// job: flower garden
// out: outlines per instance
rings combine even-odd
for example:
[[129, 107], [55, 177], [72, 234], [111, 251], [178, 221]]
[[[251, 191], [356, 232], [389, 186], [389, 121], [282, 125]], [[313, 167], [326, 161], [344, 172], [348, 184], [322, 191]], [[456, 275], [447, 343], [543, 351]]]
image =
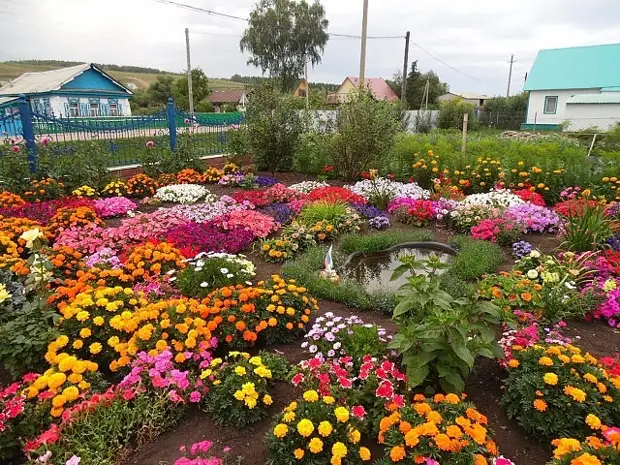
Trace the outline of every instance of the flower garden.
[[[464, 171], [448, 166], [431, 150], [423, 156], [411, 154], [407, 176], [398, 176], [378, 166], [348, 184], [330, 175], [311, 179], [300, 175], [264, 176], [233, 164], [152, 176], [143, 173], [97, 186], [70, 186], [55, 178], [35, 179], [22, 191], [0, 193], [0, 365], [0, 461], [8, 464], [91, 465], [168, 463], [178, 465], [254, 464], [291, 465], [347, 464], [494, 465], [599, 465], [620, 463], [620, 208], [617, 177], [605, 176], [592, 185], [567, 185], [563, 177], [569, 167], [546, 171], [524, 160], [511, 167], [484, 157]], [[405, 256], [395, 274], [408, 276], [399, 292], [370, 293], [337, 268], [350, 252], [377, 253], [403, 242], [449, 242], [459, 254], [447, 265], [432, 255], [421, 262]], [[328, 251], [336, 268], [324, 270]]]

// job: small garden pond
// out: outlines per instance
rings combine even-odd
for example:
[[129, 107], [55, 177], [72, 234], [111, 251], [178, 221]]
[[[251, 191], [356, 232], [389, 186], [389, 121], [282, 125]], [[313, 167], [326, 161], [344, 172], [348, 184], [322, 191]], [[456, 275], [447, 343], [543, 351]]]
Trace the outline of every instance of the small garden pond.
[[[340, 270], [340, 273], [343, 277], [356, 280], [370, 293], [385, 291], [396, 291], [407, 282], [408, 272], [393, 281], [391, 279], [394, 270], [401, 265], [401, 258], [408, 256], [414, 256], [416, 260], [426, 259], [432, 254], [437, 255], [443, 263], [450, 263], [456, 254], [455, 250], [445, 244], [435, 243], [419, 243], [415, 244], [401, 244], [381, 252], [370, 254], [362, 254], [356, 253], [351, 255]], [[438, 270], [438, 275], [447, 270]], [[415, 270], [419, 273], [423, 273], [423, 270]]]

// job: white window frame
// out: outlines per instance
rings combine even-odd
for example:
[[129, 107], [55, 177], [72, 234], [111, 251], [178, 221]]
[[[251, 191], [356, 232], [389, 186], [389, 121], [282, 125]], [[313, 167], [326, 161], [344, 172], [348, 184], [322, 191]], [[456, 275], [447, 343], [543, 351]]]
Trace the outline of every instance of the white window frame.
[[[546, 96], [544, 102], [543, 114], [557, 114], [558, 104], [558, 96]], [[552, 101], [556, 101], [554, 106], [553, 111], [548, 111], [548, 104], [552, 102]]]
[[69, 103], [69, 116], [74, 117], [79, 117], [80, 115], [80, 103], [78, 102], [72, 102], [74, 103]]
[[119, 116], [119, 107], [117, 103], [110, 103], [109, 106], [109, 112], [110, 116]]
[[89, 116], [92, 117], [96, 117], [100, 116], [100, 106], [99, 102], [95, 103], [96, 102], [93, 102], [89, 103]]

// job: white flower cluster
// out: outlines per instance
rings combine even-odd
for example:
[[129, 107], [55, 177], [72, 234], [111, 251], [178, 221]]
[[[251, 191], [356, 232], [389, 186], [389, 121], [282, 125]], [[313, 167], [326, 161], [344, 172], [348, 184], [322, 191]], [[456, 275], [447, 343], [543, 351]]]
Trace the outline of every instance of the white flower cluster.
[[470, 195], [462, 202], [466, 205], [486, 206], [500, 208], [508, 208], [512, 206], [524, 204], [525, 203], [519, 196], [512, 194], [509, 190], [502, 189], [498, 190], [493, 190], [487, 193], [475, 194]]
[[163, 202], [170, 202], [184, 204], [190, 204], [195, 203], [202, 199], [209, 203], [215, 202], [216, 197], [212, 194], [204, 186], [193, 184], [176, 184], [163, 187], [156, 191], [155, 198]]
[[385, 178], [377, 178], [372, 180], [363, 180], [358, 182], [352, 186], [345, 186], [352, 191], [368, 200], [375, 195], [383, 196], [387, 196], [393, 199], [401, 197], [414, 199], [414, 200], [430, 198], [430, 192], [421, 188], [417, 183], [402, 183], [397, 181], [393, 181]]
[[304, 181], [299, 183], [291, 185], [290, 188], [297, 191], [302, 193], [307, 194], [318, 188], [329, 187], [329, 184], [325, 182], [315, 181]]
[[[202, 270], [202, 269], [209, 260], [218, 259], [222, 259], [240, 266], [241, 268], [240, 272], [250, 277], [256, 276], [256, 268], [254, 264], [243, 255], [236, 255], [224, 253], [207, 252], [203, 252], [196, 255], [193, 259], [187, 260], [190, 265], [195, 267], [197, 272]], [[228, 274], [228, 270], [224, 268], [219, 270], [224, 274]]]
[[203, 203], [196, 205], [178, 205], [166, 210], [182, 216], [188, 220], [198, 223], [205, 223], [219, 217], [236, 210], [248, 210], [256, 208], [252, 203], [245, 201], [239, 204], [235, 200], [228, 196], [222, 196], [218, 201], [211, 203]]

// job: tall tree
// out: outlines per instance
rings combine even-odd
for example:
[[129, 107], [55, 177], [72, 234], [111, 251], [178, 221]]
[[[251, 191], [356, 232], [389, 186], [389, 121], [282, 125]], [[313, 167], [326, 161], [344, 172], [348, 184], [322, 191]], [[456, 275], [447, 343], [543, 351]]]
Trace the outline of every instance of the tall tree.
[[157, 76], [157, 80], [149, 86], [148, 91], [150, 98], [150, 103], [153, 104], [163, 105], [167, 103], [168, 98], [173, 96], [174, 83], [175, 79], [169, 75], [165, 75], [163, 76]]
[[[199, 104], [211, 94], [211, 90], [209, 87], [208, 79], [204, 72], [199, 68], [196, 68], [191, 71], [194, 108], [198, 108]], [[174, 91], [175, 104], [181, 109], [186, 110], [189, 108], [189, 100], [188, 81], [186, 77], [182, 77], [175, 82]]]
[[[428, 80], [429, 84], [429, 105], [436, 106], [438, 97], [448, 92], [449, 88], [448, 84], [441, 81], [436, 73], [431, 70], [425, 73], [421, 73], [418, 68], [417, 60], [412, 62], [410, 70], [407, 77], [407, 104], [410, 109], [419, 109], [423, 103], [424, 89]], [[394, 75], [393, 80], [389, 81], [389, 84], [399, 97], [401, 96], [402, 74], [400, 71]]]
[[311, 6], [304, 0], [297, 2], [293, 0], [261, 0], [250, 15], [249, 24], [240, 42], [241, 51], [251, 53], [248, 63], [260, 68], [264, 74], [268, 70], [271, 77], [278, 79], [283, 90], [289, 91], [293, 89], [298, 79], [303, 75], [306, 61], [314, 66], [321, 62], [323, 52], [328, 39], [327, 29], [328, 25], [324, 8], [317, 0]]

